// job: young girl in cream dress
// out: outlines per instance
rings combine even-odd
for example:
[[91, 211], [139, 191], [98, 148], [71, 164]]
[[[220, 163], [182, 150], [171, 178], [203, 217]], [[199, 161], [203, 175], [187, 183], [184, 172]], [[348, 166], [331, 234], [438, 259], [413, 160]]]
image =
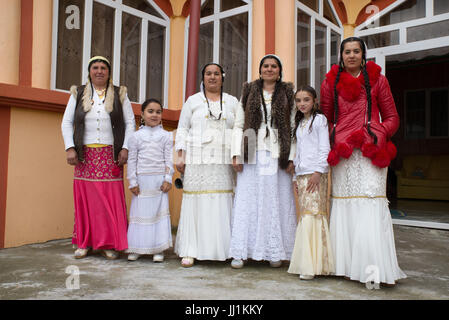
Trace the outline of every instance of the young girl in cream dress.
[[327, 212], [328, 168], [327, 159], [330, 148], [327, 121], [326, 117], [319, 111], [316, 92], [311, 86], [303, 86], [296, 91], [295, 98], [295, 103], [298, 110], [296, 117], [296, 153], [294, 162], [295, 168], [295, 183], [298, 194], [300, 218], [297, 228], [294, 248], [288, 273], [299, 274], [300, 279], [307, 280], [313, 279], [315, 275], [328, 275], [334, 273], [334, 266], [332, 250], [330, 241]]

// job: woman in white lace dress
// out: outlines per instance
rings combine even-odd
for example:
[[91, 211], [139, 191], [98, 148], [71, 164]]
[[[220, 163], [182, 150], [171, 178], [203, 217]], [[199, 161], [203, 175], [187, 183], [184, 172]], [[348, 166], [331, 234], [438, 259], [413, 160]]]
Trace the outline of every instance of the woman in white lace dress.
[[182, 109], [178, 125], [175, 144], [175, 149], [178, 153], [176, 164], [177, 170], [184, 175], [182, 204], [175, 246], [175, 251], [182, 259], [181, 263], [183, 267], [191, 267], [194, 263], [194, 259], [201, 260], [216, 260], [223, 261], [229, 258], [229, 247], [231, 231], [231, 213], [233, 200], [234, 182], [230, 153], [230, 143], [235, 111], [238, 101], [235, 97], [223, 92], [222, 86], [225, 75], [221, 66], [214, 63], [209, 63], [202, 69], [202, 90], [188, 98]]
[[399, 127], [399, 118], [387, 79], [380, 73], [381, 69], [378, 65], [371, 61], [366, 62], [366, 46], [360, 38], [352, 37], [344, 40], [340, 47], [340, 65], [333, 65], [321, 87], [321, 107], [328, 120], [332, 125], [330, 140], [332, 148], [327, 159], [332, 168], [332, 189], [330, 231], [335, 260], [336, 274], [364, 283], [372, 281], [392, 285], [399, 279], [407, 277], [399, 267], [396, 255], [391, 217], [386, 196], [387, 167], [396, 154], [396, 149], [390, 139]]
[[283, 260], [290, 260], [294, 244], [297, 221], [292, 184], [293, 164], [295, 145], [292, 141], [292, 134], [295, 124], [295, 114], [293, 84], [282, 81], [282, 63], [276, 55], [267, 55], [261, 60], [259, 69], [260, 79], [244, 84], [242, 92], [241, 102], [238, 108], [233, 131], [232, 144], [233, 167], [238, 173], [232, 223], [232, 233], [230, 254], [233, 259], [231, 266], [235, 268], [242, 268], [245, 260], [249, 259], [270, 261], [271, 267], [280, 267]]

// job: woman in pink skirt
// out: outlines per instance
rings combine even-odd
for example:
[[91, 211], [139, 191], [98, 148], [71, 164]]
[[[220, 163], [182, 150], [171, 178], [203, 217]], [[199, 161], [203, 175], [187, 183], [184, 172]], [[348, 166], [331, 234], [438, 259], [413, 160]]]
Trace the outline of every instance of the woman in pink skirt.
[[71, 86], [71, 95], [62, 120], [62, 133], [64, 140], [68, 164], [75, 166], [74, 175], [74, 196], [75, 222], [72, 243], [77, 246], [74, 257], [78, 259], [86, 257], [90, 249], [101, 250], [103, 255], [108, 259], [117, 259], [120, 251], [127, 249], [127, 219], [123, 183], [123, 166], [127, 161], [128, 154], [127, 145], [128, 138], [135, 131], [135, 123], [134, 114], [125, 87], [115, 87], [110, 76], [111, 66], [107, 59], [98, 55], [89, 61], [88, 69], [89, 73], [87, 84], [79, 87]]

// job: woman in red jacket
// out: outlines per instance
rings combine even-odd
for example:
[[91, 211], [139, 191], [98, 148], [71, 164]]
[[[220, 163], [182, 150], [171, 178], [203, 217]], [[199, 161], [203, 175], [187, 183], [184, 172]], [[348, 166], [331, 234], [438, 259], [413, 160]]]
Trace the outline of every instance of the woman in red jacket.
[[372, 282], [393, 285], [399, 279], [407, 277], [398, 266], [391, 218], [386, 193], [387, 166], [396, 155], [396, 149], [390, 139], [399, 127], [399, 118], [387, 79], [380, 73], [381, 68], [372, 61], [366, 62], [366, 46], [362, 40], [355, 37], [345, 39], [340, 45], [340, 65], [333, 65], [321, 87], [321, 107], [330, 124], [330, 139], [332, 148], [328, 157], [328, 162], [332, 168], [332, 188], [330, 230], [335, 259], [336, 275], [345, 277], [365, 283]]

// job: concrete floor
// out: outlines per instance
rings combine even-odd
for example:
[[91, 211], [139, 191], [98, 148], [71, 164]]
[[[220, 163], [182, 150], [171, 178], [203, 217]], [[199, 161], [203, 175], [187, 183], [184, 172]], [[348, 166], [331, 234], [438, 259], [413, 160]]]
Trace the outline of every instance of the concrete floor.
[[[311, 281], [300, 281], [297, 276], [287, 273], [288, 263], [278, 269], [269, 268], [268, 263], [251, 261], [241, 270], [231, 269], [230, 263], [203, 261], [188, 269], [181, 267], [179, 260], [172, 251], [168, 252], [165, 262], [156, 264], [148, 256], [133, 262], [128, 262], [123, 254], [119, 260], [107, 261], [97, 251], [82, 260], [74, 259], [70, 239], [59, 240], [0, 250], [0, 300], [25, 299], [74, 300], [95, 299], [111, 299], [188, 300], [192, 299], [207, 300], [268, 300], [318, 300], [325, 299], [336, 300], [345, 299], [354, 300], [365, 299], [369, 300], [412, 299], [449, 299], [449, 231], [401, 226], [395, 225], [394, 230], [399, 265], [408, 277], [392, 288], [382, 287], [378, 290], [370, 290], [363, 284], [338, 277], [319, 277]], [[79, 270], [79, 289], [68, 289], [67, 285], [74, 287], [77, 283], [73, 281], [70, 272], [75, 269]]]

